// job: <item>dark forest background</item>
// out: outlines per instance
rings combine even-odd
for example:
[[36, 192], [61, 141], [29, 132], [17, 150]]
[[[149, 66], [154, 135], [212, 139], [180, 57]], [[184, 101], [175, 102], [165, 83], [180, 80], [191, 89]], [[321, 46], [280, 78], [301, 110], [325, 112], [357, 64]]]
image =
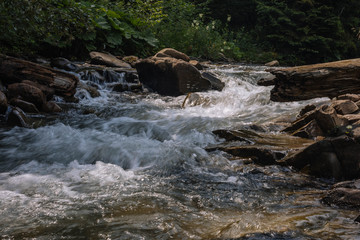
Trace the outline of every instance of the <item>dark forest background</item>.
[[141, 57], [149, 56], [161, 48], [172, 47], [194, 57], [218, 61], [228, 59], [241, 62], [260, 63], [277, 59], [283, 64], [294, 65], [323, 62], [358, 57], [360, 53], [359, 31], [360, 23], [360, 1], [356, 0], [232, 0], [169, 0], [165, 1], [151, 0], [125, 0], [119, 1], [101, 0], [4, 0], [0, 2], [0, 52], [12, 55], [29, 56], [40, 55], [49, 57], [62, 56], [74, 59], [81, 59], [88, 56], [88, 52], [93, 50], [110, 52], [116, 55], [137, 55]]

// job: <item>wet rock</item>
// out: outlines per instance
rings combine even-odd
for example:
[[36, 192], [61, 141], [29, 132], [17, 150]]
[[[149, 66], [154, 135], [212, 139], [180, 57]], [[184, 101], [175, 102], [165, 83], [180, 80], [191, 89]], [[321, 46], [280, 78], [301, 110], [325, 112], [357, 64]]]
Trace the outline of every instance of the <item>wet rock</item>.
[[271, 73], [276, 76], [275, 81], [275, 85], [271, 92], [271, 101], [292, 101], [305, 100], [320, 97], [328, 97], [332, 98], [344, 94], [350, 93], [355, 94], [360, 93], [360, 59], [350, 59], [341, 61], [303, 66], [270, 70]]
[[32, 103], [27, 102], [20, 99], [15, 99], [17, 98], [10, 100], [10, 104], [16, 107], [18, 107], [24, 111], [24, 112], [29, 113], [39, 113], [39, 111], [37, 107]]
[[219, 129], [221, 130], [217, 130], [213, 131], [213, 135], [214, 134], [219, 137], [224, 139], [229, 142], [232, 141], [240, 141], [248, 143], [252, 143], [252, 142], [242, 136], [243, 135], [238, 133], [240, 132], [236, 131], [230, 130], [225, 130]]
[[290, 154], [284, 158], [284, 162], [300, 170], [301, 169], [308, 165], [310, 166], [310, 174], [321, 177], [340, 179], [351, 179], [360, 177], [360, 143], [353, 138], [345, 135], [337, 137], [328, 137], [294, 153]]
[[27, 80], [25, 80], [20, 83], [24, 83], [35, 87], [41, 90], [44, 94], [47, 100], [52, 100], [55, 94], [55, 90], [52, 88], [45, 85], [39, 84], [39, 83]]
[[345, 115], [341, 116], [341, 117], [343, 120], [344, 121], [345, 121], [350, 124], [353, 124], [359, 121], [360, 121], [360, 114], [349, 114]]
[[301, 110], [299, 114], [299, 118], [300, 117], [306, 114], [307, 113], [312, 111], [316, 109], [316, 106], [312, 104], [306, 106], [302, 109]]
[[44, 110], [45, 111], [49, 113], [53, 113], [62, 112], [62, 108], [59, 105], [52, 101], [48, 101], [50, 102], [47, 102], [43, 108]]
[[275, 76], [271, 75], [272, 76], [269, 76], [265, 78], [261, 78], [257, 83], [257, 85], [262, 86], [270, 86], [275, 85], [275, 80], [274, 82]]
[[202, 72], [201, 75], [202, 78], [208, 80], [210, 82], [211, 88], [211, 89], [221, 91], [224, 87], [225, 85], [215, 74], [207, 72]]
[[21, 82], [25, 80], [31, 81], [48, 87], [54, 89], [56, 95], [63, 97], [70, 97], [74, 95], [76, 91], [76, 87], [78, 82], [78, 78], [75, 75], [44, 66], [24, 60], [11, 57], [0, 54], [0, 77], [5, 85]]
[[138, 92], [142, 91], [143, 87], [142, 84], [130, 84], [122, 83], [118, 83], [113, 85], [113, 89], [111, 90], [118, 92], [130, 91], [133, 92]]
[[41, 109], [43, 105], [44, 105], [46, 101], [45, 96], [42, 91], [38, 88], [25, 83], [16, 83], [8, 85], [8, 95], [12, 98], [17, 98], [19, 97], [25, 101], [35, 104], [35, 106]]
[[126, 56], [122, 58], [123, 61], [129, 64], [133, 67], [135, 67], [135, 63], [140, 59], [136, 56]]
[[131, 68], [131, 65], [121, 60], [110, 54], [98, 52], [90, 52], [91, 62], [92, 64], [103, 65], [110, 67], [129, 68]]
[[94, 87], [92, 86], [90, 86], [80, 81], [78, 85], [79, 88], [82, 89], [87, 90], [85, 91], [89, 92], [90, 96], [93, 98], [99, 97], [100, 95], [99, 91]]
[[77, 71], [78, 67], [70, 61], [69, 60], [64, 58], [59, 57], [57, 58], [51, 59], [51, 64], [50, 62], [51, 67], [54, 67], [68, 71], [73, 71], [73, 72]]
[[318, 136], [329, 136], [336, 131], [338, 127], [342, 126], [347, 124], [348, 122], [345, 118], [338, 116], [334, 108], [326, 105], [323, 105], [313, 110], [307, 111], [310, 109], [306, 109], [307, 113], [305, 113], [296, 120], [292, 122], [290, 126], [286, 127], [283, 131], [294, 135], [303, 137], [314, 138]]
[[354, 221], [358, 223], [360, 223], [360, 214]]
[[194, 66], [199, 70], [203, 70], [204, 69], [202, 65], [201, 65], [199, 61], [195, 60], [190, 60], [189, 63]]
[[163, 49], [156, 54], [155, 57], [170, 57], [172, 58], [184, 60], [184, 61], [189, 62], [190, 60], [190, 58], [185, 54], [174, 49], [170, 48], [167, 48]]
[[349, 100], [337, 100], [332, 102], [331, 107], [333, 107], [336, 111], [337, 113], [342, 115], [351, 114], [359, 110], [359, 107], [353, 101]]
[[8, 104], [6, 96], [1, 90], [0, 93], [0, 114], [6, 113], [4, 112], [7, 110]]
[[335, 205], [341, 207], [355, 209], [360, 209], [360, 189], [342, 188], [335, 188], [327, 193], [327, 194], [323, 199], [322, 197], [322, 202], [329, 205]]
[[319, 136], [323, 136], [325, 135], [319, 125], [316, 120], [313, 120], [311, 121], [299, 129], [292, 133], [293, 137], [294, 136], [305, 138], [313, 139]]
[[8, 125], [11, 126], [16, 126], [29, 128], [30, 126], [30, 122], [26, 115], [21, 109], [17, 107], [13, 107], [9, 106], [6, 113], [5, 119]]
[[280, 160], [281, 158], [285, 156], [285, 154], [279, 151], [273, 150], [274, 149], [269, 149], [263, 146], [255, 145], [247, 145], [243, 146], [239, 145], [240, 146], [218, 146], [214, 148], [207, 148], [208, 151], [213, 151], [218, 150], [223, 151], [237, 157], [244, 158], [250, 158], [255, 164], [262, 165], [272, 165], [277, 163], [276, 160]]
[[344, 95], [340, 95], [335, 98], [338, 100], [349, 100], [355, 102], [360, 101], [360, 95], [358, 94], [342, 94]]
[[138, 62], [135, 66], [138, 72], [140, 82], [162, 95], [177, 96], [189, 93], [190, 92], [205, 91], [211, 89], [211, 83], [207, 80], [201, 77], [200, 72], [193, 66], [187, 62], [173, 58], [165, 58], [151, 57]]
[[268, 67], [272, 67], [279, 66], [280, 65], [279, 61], [275, 60], [272, 61], [267, 63], [264, 65]]
[[285, 152], [294, 151], [303, 148], [314, 142], [309, 140], [293, 137], [286, 135], [277, 135], [262, 133], [258, 133], [247, 130], [217, 130], [212, 132], [219, 137], [226, 140], [224, 143], [213, 146], [209, 146], [205, 149], [208, 151], [214, 151], [219, 150], [241, 158], [250, 158], [255, 163], [261, 165], [284, 164], [280, 160], [285, 157]]

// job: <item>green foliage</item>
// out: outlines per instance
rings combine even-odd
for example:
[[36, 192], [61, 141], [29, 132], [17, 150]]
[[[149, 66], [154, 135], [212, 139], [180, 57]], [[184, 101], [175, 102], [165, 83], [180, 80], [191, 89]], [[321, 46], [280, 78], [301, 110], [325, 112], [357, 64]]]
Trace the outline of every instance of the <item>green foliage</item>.
[[[0, 25], [4, 30], [0, 38], [1, 47], [0, 51], [4, 52], [13, 53], [17, 52], [22, 54], [51, 52], [53, 55], [60, 54], [84, 55], [91, 50], [109, 50], [116, 54], [126, 52], [127, 49], [151, 49], [156, 46], [157, 42], [149, 27], [157, 23], [161, 20], [161, 8], [159, 8], [161, 1], [136, 1], [132, 4], [132, 8], [129, 7], [130, 2], [126, 3], [122, 1], [115, 2], [103, 0], [99, 1], [53, 0], [3, 0], [0, 4]], [[147, 8], [143, 8], [146, 4]]]
[[216, 60], [231, 58], [238, 61], [263, 62], [276, 58], [283, 63], [296, 64], [322, 62], [359, 56], [360, 50], [359, 32], [360, 22], [360, 1], [356, 0], [339, 1], [331, 0], [247, 0], [241, 1], [233, 0], [81, 0], [1, 0], [0, 5], [0, 26], [2, 30], [0, 37], [0, 51], [9, 54], [41, 54], [46, 55], [87, 56], [88, 50], [110, 51], [114, 54], [135, 54], [141, 56], [147, 56], [164, 47], [172, 47], [193, 56]]

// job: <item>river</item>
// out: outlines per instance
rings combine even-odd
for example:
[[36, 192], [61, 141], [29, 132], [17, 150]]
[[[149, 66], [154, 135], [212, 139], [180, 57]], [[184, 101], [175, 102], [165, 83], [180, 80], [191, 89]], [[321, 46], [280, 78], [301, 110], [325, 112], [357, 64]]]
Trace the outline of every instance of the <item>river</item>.
[[323, 99], [291, 103], [274, 103], [269, 100], [271, 88], [256, 86], [256, 81], [268, 74], [262, 66], [228, 65], [211, 65], [209, 71], [217, 73], [226, 85], [222, 92], [214, 91], [199, 93], [206, 103], [196, 106], [181, 107], [185, 97], [165, 97], [152, 93], [117, 93], [100, 84], [100, 97], [92, 98], [81, 90], [77, 92], [80, 104], [60, 103], [65, 111], [57, 116], [46, 118], [38, 127], [31, 129], [17, 127], [0, 129], [0, 235], [2, 239], [360, 239], [359, 225], [353, 222], [359, 212], [325, 206], [318, 201], [331, 184], [330, 180], [313, 178], [284, 167], [276, 166], [261, 167], [238, 160], [229, 160], [224, 152], [206, 152], [204, 147], [222, 142], [211, 131], [219, 129], [248, 129], [255, 125], [277, 134], [276, 119], [294, 117], [306, 104], [327, 101]]

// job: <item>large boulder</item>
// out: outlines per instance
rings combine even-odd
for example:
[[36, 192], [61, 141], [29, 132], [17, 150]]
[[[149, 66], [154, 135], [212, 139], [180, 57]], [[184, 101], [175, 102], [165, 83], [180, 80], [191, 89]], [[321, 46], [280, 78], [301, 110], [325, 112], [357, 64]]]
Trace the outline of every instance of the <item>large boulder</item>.
[[310, 167], [310, 174], [321, 177], [334, 178], [339, 180], [344, 179], [352, 179], [360, 177], [360, 144], [356, 136], [352, 137], [345, 135], [337, 137], [328, 137], [294, 153], [287, 156], [283, 161], [292, 166], [300, 170], [306, 167]]
[[152, 57], [138, 61], [135, 65], [138, 73], [140, 82], [162, 95], [177, 96], [193, 92], [203, 91], [212, 90], [210, 89], [222, 91], [224, 84], [215, 75], [208, 73], [201, 73], [193, 64], [195, 63], [190, 63], [190, 58], [185, 54], [171, 48], [167, 48], [162, 50]]
[[163, 49], [156, 54], [155, 57], [170, 57], [172, 58], [184, 60], [184, 61], [189, 62], [190, 60], [190, 58], [185, 54], [174, 49], [170, 48], [167, 48]]
[[103, 65], [110, 67], [127, 68], [131, 68], [131, 65], [123, 61], [112, 55], [107, 53], [95, 52], [90, 52], [91, 62], [92, 64], [96, 64]]
[[271, 73], [277, 77], [273, 80], [275, 85], [271, 92], [271, 100], [283, 102], [286, 101], [292, 101], [305, 100], [320, 97], [328, 97], [332, 98], [342, 94], [353, 93], [360, 93], [360, 58], [356, 59], [353, 59], [327, 63], [301, 66], [298, 67], [284, 68], [270, 70]]
[[43, 107], [46, 102], [45, 96], [44, 95], [42, 91], [38, 88], [28, 84], [24, 83], [16, 83], [8, 85], [8, 95], [12, 98], [18, 98], [18, 97], [25, 101], [35, 104], [35, 106], [39, 108], [39, 109]]

